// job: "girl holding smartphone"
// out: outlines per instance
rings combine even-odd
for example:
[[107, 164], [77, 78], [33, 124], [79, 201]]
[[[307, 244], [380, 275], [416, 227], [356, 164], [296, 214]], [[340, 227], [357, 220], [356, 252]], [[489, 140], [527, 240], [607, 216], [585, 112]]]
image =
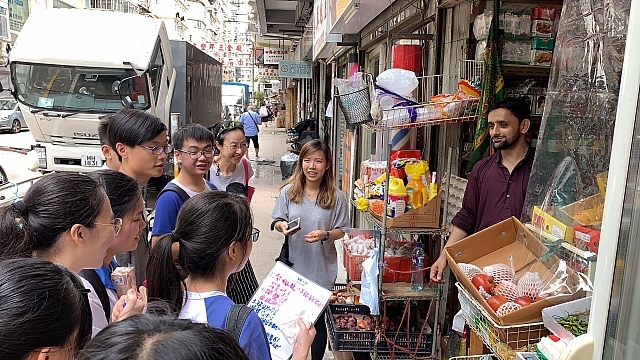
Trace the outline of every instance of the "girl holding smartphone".
[[[333, 288], [337, 275], [337, 253], [334, 241], [342, 238], [349, 225], [347, 202], [341, 190], [335, 186], [335, 179], [332, 168], [332, 157], [330, 149], [327, 144], [319, 140], [312, 140], [302, 147], [295, 172], [282, 189], [272, 212], [274, 229], [289, 237], [289, 261], [293, 263], [292, 269], [327, 289]], [[320, 316], [316, 325], [317, 333], [311, 349], [312, 360], [321, 360], [324, 354], [327, 341], [327, 335], [324, 316]], [[298, 230], [289, 231], [288, 222], [301, 218]]]

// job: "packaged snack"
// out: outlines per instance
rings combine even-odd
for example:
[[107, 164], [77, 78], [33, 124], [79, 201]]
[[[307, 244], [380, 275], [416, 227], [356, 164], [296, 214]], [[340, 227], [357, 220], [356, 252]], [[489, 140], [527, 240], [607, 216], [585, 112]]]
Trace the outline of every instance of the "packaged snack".
[[128, 267], [116, 267], [111, 274], [111, 280], [115, 287], [118, 297], [125, 295], [129, 289], [136, 289], [137, 287], [135, 275], [135, 267], [132, 266]]
[[531, 36], [546, 37], [552, 37], [553, 21], [549, 20], [543, 20], [537, 19], [532, 21], [531, 32]]
[[531, 60], [530, 64], [533, 65], [550, 66], [551, 64], [552, 57], [553, 53], [553, 51], [549, 50], [544, 50], [535, 49], [531, 50]]

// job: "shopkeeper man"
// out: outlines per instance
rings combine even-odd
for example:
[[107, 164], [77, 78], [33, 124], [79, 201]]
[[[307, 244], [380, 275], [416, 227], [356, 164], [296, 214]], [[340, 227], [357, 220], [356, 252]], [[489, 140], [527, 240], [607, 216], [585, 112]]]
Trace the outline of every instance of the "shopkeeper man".
[[[524, 101], [513, 98], [506, 98], [495, 103], [489, 108], [488, 123], [491, 143], [496, 152], [492, 155], [476, 163], [471, 172], [465, 192], [461, 209], [452, 220], [453, 228], [446, 245], [452, 244], [470, 235], [511, 217], [520, 218], [522, 211], [534, 157], [534, 149], [526, 142], [526, 135], [530, 126], [530, 108]], [[431, 268], [430, 279], [435, 282], [442, 282], [442, 275], [448, 263], [444, 251]]]

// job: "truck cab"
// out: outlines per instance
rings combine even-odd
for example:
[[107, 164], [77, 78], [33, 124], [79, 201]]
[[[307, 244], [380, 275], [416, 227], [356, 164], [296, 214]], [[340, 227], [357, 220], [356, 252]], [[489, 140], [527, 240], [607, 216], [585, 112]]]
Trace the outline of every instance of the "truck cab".
[[26, 122], [37, 143], [34, 147], [38, 154], [40, 169], [44, 171], [62, 171], [89, 172], [102, 166], [104, 162], [97, 131], [100, 119], [126, 107], [148, 111], [159, 117], [169, 127], [169, 111], [175, 83], [175, 73], [168, 36], [162, 21], [140, 15], [96, 10], [54, 9], [34, 13], [26, 22], [9, 56], [13, 94], [20, 103]]

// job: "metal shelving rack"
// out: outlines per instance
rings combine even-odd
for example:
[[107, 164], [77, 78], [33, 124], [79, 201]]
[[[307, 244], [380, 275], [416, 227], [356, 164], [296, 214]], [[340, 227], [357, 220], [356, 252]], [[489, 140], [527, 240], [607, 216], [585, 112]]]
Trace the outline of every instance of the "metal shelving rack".
[[[420, 77], [418, 90], [421, 95], [419, 105], [392, 108], [387, 110], [383, 110], [383, 120], [362, 124], [373, 132], [383, 132], [384, 155], [387, 159], [385, 172], [387, 180], [390, 175], [391, 131], [396, 129], [415, 128], [437, 125], [477, 121], [479, 99], [470, 99], [458, 100], [436, 103], [430, 101], [431, 96], [443, 93], [456, 93], [459, 79], [477, 80], [482, 77], [483, 62], [473, 61], [461, 61], [458, 75], [440, 75]], [[432, 235], [440, 237], [439, 253], [444, 247], [444, 237], [448, 230], [444, 226], [440, 228], [388, 228], [386, 210], [380, 220], [367, 211], [364, 216], [377, 228], [376, 234], [380, 234], [380, 238], [377, 242], [378, 249], [380, 256], [378, 276], [378, 286], [381, 303], [396, 300], [430, 300], [434, 302], [431, 307], [434, 311], [435, 322], [432, 331], [431, 353], [427, 355], [414, 356], [410, 354], [401, 354], [413, 359], [435, 358], [437, 347], [439, 343], [439, 332], [437, 328], [440, 309], [440, 301], [443, 295], [443, 287], [425, 288], [420, 291], [409, 290], [406, 283], [383, 283], [382, 276], [384, 265], [384, 242], [380, 239], [386, 239], [387, 233], [395, 233], [413, 235]], [[413, 122], [407, 120], [405, 113], [410, 111], [415, 114], [420, 109], [436, 109], [450, 106], [454, 107], [455, 114], [448, 116], [444, 115], [433, 119], [415, 117]], [[379, 354], [376, 345], [371, 354], [373, 359], [386, 359], [388, 354]], [[383, 202], [388, 203], [389, 181], [386, 181]], [[447, 224], [446, 207], [449, 191], [445, 191], [445, 214], [442, 218], [442, 223]], [[451, 154], [449, 154], [448, 168], [451, 168]], [[391, 358], [400, 358], [392, 352]]]

